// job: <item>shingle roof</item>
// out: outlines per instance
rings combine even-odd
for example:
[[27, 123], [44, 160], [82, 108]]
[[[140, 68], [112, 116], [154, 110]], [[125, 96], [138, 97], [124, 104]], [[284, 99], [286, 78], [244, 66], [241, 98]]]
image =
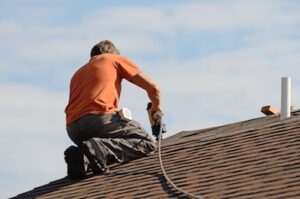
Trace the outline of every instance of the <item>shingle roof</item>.
[[[201, 195], [207, 199], [214, 198], [300, 198], [300, 111], [296, 111], [291, 118], [281, 121], [275, 116], [268, 116], [223, 126], [193, 131], [187, 131], [181, 132], [164, 140], [162, 147], [162, 155], [164, 166], [171, 180], [180, 187], [194, 194]], [[186, 198], [183, 194], [177, 192], [167, 183], [160, 169], [157, 154], [156, 155], [140, 159], [112, 168], [110, 174], [92, 176], [79, 181], [71, 181], [67, 178], [63, 178], [19, 195], [13, 198]]]

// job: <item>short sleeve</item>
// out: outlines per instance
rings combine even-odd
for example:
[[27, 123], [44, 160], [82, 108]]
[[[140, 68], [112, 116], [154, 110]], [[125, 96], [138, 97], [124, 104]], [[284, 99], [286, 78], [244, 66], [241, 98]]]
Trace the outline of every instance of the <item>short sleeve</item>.
[[131, 81], [132, 77], [133, 77], [141, 72], [141, 71], [138, 66], [131, 61], [127, 58], [123, 56], [118, 56], [118, 57], [116, 65], [117, 68], [120, 73], [121, 77], [127, 79], [125, 80]]

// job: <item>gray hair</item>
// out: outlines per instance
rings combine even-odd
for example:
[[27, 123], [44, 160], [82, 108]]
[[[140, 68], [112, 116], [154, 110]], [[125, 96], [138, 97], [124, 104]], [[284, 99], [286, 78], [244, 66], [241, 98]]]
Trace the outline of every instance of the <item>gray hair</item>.
[[119, 50], [118, 50], [112, 42], [108, 40], [104, 40], [100, 42], [93, 47], [90, 54], [91, 57], [105, 53], [120, 54]]

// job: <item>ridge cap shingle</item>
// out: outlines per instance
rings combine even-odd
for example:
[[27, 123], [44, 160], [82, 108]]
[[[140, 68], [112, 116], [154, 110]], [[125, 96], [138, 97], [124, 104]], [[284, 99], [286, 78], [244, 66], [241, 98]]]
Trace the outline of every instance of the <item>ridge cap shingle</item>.
[[[241, 121], [229, 124], [206, 128], [198, 130], [183, 131], [179, 132], [178, 133], [163, 140], [162, 144], [163, 148], [164, 146], [168, 146], [179, 143], [194, 140], [198, 140], [202, 138], [209, 138], [210, 134], [207, 133], [212, 132], [213, 132], [215, 138], [216, 137], [220, 137], [225, 136], [228, 134], [242, 133], [243, 132], [252, 131], [262, 129], [271, 126], [281, 124], [285, 122], [295, 121], [300, 119], [300, 110], [297, 110], [292, 112], [292, 116], [284, 120], [280, 120], [280, 116], [273, 115], [260, 117], [252, 119], [246, 120]], [[247, 124], [245, 126], [246, 128], [238, 128], [238, 130], [233, 130], [236, 128], [235, 125], [248, 123], [261, 120], [264, 119], [266, 120], [266, 122], [262, 124], [252, 126], [247, 128]], [[225, 134], [215, 133], [214, 131], [218, 130], [222, 130], [224, 128], [230, 128], [223, 131], [227, 133]], [[182, 136], [181, 135], [181, 134], [186, 134]], [[204, 135], [207, 134], [209, 135]]]

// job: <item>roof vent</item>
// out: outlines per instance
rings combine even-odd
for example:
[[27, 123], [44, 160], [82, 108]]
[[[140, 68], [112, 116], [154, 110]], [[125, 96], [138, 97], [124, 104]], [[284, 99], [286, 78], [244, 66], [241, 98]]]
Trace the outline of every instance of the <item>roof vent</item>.
[[289, 118], [291, 114], [291, 78], [289, 77], [282, 77], [281, 82], [281, 114], [280, 119], [283, 120]]
[[294, 106], [291, 106], [291, 78], [289, 77], [282, 77], [281, 80], [281, 111], [280, 111], [274, 107], [273, 107], [270, 105], [263, 106], [260, 111], [266, 115], [280, 115], [280, 120], [283, 120], [289, 118], [291, 115], [291, 111], [294, 111]]

